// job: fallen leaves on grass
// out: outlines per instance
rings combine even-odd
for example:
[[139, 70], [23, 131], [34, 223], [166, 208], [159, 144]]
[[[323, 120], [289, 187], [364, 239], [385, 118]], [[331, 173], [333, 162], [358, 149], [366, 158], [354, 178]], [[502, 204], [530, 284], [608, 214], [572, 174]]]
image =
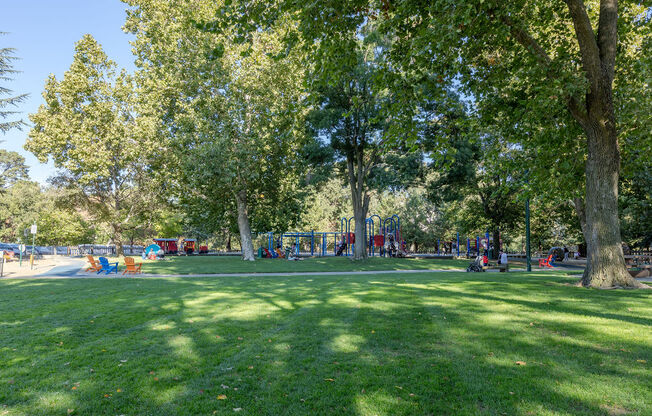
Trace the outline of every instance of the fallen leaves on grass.
[[75, 409], [67, 409], [67, 414], [70, 415], [74, 413]]
[[617, 416], [624, 415], [631, 413], [631, 411], [621, 406], [615, 404], [613, 405], [609, 405], [603, 404], [599, 406], [601, 407], [600, 408], [606, 411], [609, 415], [613, 416]]
[[643, 359], [637, 359], [636, 361], [639, 363], [646, 363], [647, 361]]
[[515, 361], [516, 365], [522, 366], [526, 366], [527, 363], [523, 361], [516, 361], [516, 363]]
[[324, 380], [329, 382], [333, 382], [336, 381], [332, 378], [326, 378]]
[[220, 400], [226, 400], [227, 398], [227, 396], [223, 394], [221, 394], [217, 396], [217, 399]]
[[233, 408], [234, 413], [235, 412], [238, 412], [242, 410], [242, 408]]

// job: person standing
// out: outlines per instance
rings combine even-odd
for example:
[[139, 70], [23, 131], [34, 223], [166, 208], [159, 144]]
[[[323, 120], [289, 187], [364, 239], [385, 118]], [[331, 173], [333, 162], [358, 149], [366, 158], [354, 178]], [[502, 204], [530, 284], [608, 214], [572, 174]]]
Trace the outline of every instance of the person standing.
[[567, 247], [565, 245], [563, 249], [564, 253], [564, 257], [562, 261], [564, 262], [568, 260], [569, 256], [569, 251]]
[[507, 253], [501, 250], [500, 255], [500, 264], [503, 265], [507, 265], [508, 261]]

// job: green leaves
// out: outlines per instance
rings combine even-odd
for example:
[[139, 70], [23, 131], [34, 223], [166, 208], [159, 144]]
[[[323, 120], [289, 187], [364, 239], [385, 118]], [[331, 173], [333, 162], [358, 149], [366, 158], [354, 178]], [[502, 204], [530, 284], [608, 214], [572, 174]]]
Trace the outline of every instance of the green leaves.
[[44, 94], [45, 102], [30, 118], [34, 125], [30, 132], [25, 148], [35, 154], [41, 161], [52, 160], [61, 173], [54, 182], [71, 191], [78, 208], [85, 208], [95, 220], [102, 222], [110, 228], [115, 242], [119, 242], [122, 225], [147, 208], [144, 203], [147, 193], [142, 185], [146, 182], [145, 173], [152, 154], [160, 150], [148, 119], [137, 117], [132, 77], [124, 71], [118, 72], [115, 63], [109, 59], [100, 46], [90, 35], [85, 35], [76, 45], [72, 64], [60, 81], [51, 75], [46, 82]]

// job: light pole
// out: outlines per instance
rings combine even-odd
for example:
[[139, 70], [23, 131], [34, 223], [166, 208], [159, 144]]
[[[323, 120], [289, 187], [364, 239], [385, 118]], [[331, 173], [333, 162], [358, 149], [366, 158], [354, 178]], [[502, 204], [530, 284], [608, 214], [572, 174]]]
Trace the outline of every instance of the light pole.
[[531, 264], [531, 260], [530, 237], [530, 215], [529, 196], [525, 202], [525, 219], [526, 225], [525, 223], [526, 231], [526, 257], [527, 271], [530, 272], [532, 271]]
[[30, 230], [33, 237], [32, 245], [32, 249], [30, 259], [30, 268], [32, 271], [33, 267], [34, 259], [34, 254], [35, 236], [37, 232], [37, 226], [35, 223], [31, 226], [31, 230]]

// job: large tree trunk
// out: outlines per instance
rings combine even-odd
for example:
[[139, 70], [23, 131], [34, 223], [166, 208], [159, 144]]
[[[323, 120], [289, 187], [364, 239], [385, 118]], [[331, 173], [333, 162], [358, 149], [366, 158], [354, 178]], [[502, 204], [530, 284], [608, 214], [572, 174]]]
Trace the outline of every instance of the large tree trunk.
[[582, 279], [582, 284], [586, 286], [599, 287], [609, 287], [618, 286], [639, 287], [644, 286], [630, 276], [626, 268], [622, 247], [618, 209], [618, 187], [620, 158], [616, 131], [591, 123], [586, 130], [588, 142], [588, 156], [586, 166], [586, 199], [585, 212], [586, 222], [584, 234], [587, 245], [587, 264]]
[[243, 260], [251, 261], [255, 260], [253, 244], [251, 236], [251, 231], [248, 216], [248, 210], [246, 198], [246, 191], [243, 190], [236, 193], [236, 199], [238, 215], [238, 224], [240, 235], [242, 255]]
[[618, 145], [618, 135], [613, 98], [613, 85], [616, 56], [618, 48], [618, 0], [601, 0], [597, 34], [594, 30], [583, 0], [566, 0], [569, 12], [572, 19], [580, 51], [582, 66], [588, 85], [584, 105], [573, 96], [568, 97], [569, 111], [582, 127], [587, 137], [586, 190], [585, 202], [587, 257], [587, 265], [582, 278], [582, 285], [602, 288], [618, 286], [647, 287], [630, 276], [626, 268], [621, 242], [618, 208], [618, 184], [620, 164], [620, 155]]

